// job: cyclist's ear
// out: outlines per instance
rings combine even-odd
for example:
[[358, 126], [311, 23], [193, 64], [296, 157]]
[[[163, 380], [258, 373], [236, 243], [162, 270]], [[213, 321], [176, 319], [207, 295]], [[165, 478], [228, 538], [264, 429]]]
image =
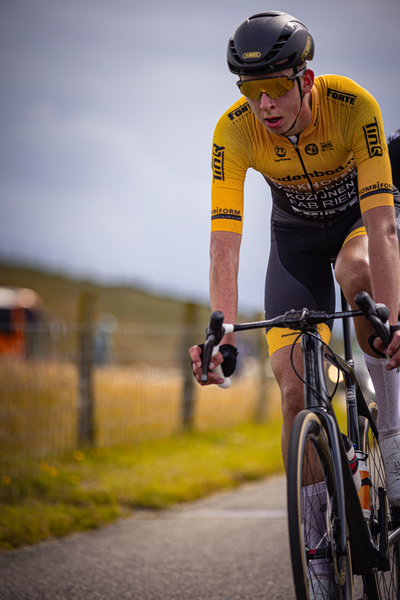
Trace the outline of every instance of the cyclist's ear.
[[310, 92], [314, 84], [314, 73], [311, 69], [307, 69], [305, 73], [302, 78], [302, 90], [304, 94]]

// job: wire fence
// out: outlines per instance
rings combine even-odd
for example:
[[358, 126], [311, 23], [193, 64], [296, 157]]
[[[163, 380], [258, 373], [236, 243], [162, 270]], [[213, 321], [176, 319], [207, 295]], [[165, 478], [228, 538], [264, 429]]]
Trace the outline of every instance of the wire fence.
[[[0, 472], [9, 474], [20, 468], [21, 463], [89, 446], [96, 448], [117, 446], [164, 437], [192, 428], [200, 430], [231, 426], [251, 420], [263, 420], [272, 412], [279, 409], [278, 391], [270, 373], [265, 339], [260, 332], [249, 332], [240, 339], [238, 369], [230, 389], [222, 390], [214, 386], [202, 388], [196, 384], [191, 369], [188, 348], [204, 337], [204, 326], [189, 324], [160, 326], [116, 323], [110, 318], [97, 323], [38, 323], [21, 325], [10, 331], [0, 330], [0, 337], [9, 336], [6, 344], [7, 350], [0, 354]], [[15, 343], [10, 343], [13, 334]]]

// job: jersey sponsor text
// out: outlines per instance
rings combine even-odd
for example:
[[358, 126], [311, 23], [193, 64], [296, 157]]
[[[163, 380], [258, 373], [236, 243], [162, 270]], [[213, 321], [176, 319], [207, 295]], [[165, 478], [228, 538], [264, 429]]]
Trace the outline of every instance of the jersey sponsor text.
[[224, 219], [240, 221], [242, 220], [241, 211], [233, 209], [216, 207], [212, 209], [211, 216], [211, 220], [220, 219]]
[[369, 155], [371, 157], [378, 156], [382, 156], [382, 150], [381, 141], [377, 119], [375, 118], [373, 122], [366, 125], [363, 128], [364, 133], [367, 144]]
[[224, 181], [224, 152], [225, 148], [214, 143], [213, 146], [213, 159], [212, 157], [213, 174], [214, 180], [220, 180]]
[[357, 97], [357, 96], [348, 93], [340, 92], [337, 90], [332, 89], [328, 87], [327, 89], [327, 93], [328, 99], [332, 99], [346, 104], [354, 105], [356, 101]]
[[237, 118], [250, 111], [250, 107], [248, 103], [246, 103], [235, 110], [228, 113], [228, 116], [231, 121], [234, 121], [236, 117]]

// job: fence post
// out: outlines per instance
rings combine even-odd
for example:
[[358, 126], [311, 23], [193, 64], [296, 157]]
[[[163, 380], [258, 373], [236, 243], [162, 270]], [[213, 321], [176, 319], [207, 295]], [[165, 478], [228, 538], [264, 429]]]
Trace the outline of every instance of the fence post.
[[183, 379], [182, 406], [182, 422], [184, 431], [192, 428], [194, 423], [195, 401], [195, 387], [196, 383], [191, 366], [190, 357], [188, 352], [189, 348], [200, 342], [195, 337], [195, 326], [198, 322], [198, 306], [192, 303], [185, 303], [184, 308], [184, 315], [183, 320], [185, 328], [185, 333], [183, 336], [183, 342], [181, 363], [182, 367]]
[[93, 446], [95, 434], [94, 417], [93, 369], [94, 364], [93, 355], [93, 335], [94, 313], [96, 299], [93, 295], [87, 294], [82, 294], [80, 301], [79, 316], [78, 320], [80, 325], [79, 334], [79, 387], [78, 442], [78, 446]]

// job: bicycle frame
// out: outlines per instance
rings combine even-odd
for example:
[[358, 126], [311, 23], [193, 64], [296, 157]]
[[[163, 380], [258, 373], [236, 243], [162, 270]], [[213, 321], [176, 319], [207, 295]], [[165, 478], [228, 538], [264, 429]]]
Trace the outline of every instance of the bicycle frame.
[[[371, 535], [361, 511], [354, 508], [359, 506], [359, 502], [335, 412], [331, 406], [331, 400], [327, 386], [325, 374], [325, 360], [336, 366], [342, 372], [345, 384], [348, 434], [358, 450], [365, 451], [359, 431], [358, 415], [367, 418], [371, 428], [378, 439], [378, 432], [365, 400], [355, 372], [351, 342], [349, 317], [343, 317], [344, 360], [336, 354], [332, 355], [324, 352], [325, 345], [316, 330], [302, 332], [301, 343], [303, 357], [305, 409], [311, 410], [318, 415], [329, 436], [331, 447], [330, 458], [336, 475], [338, 506], [341, 514], [346, 516], [350, 540], [354, 542], [350, 544], [352, 553], [353, 573], [360, 575], [368, 575], [385, 564], [388, 546], [388, 535], [384, 528], [387, 518], [381, 518], [382, 527], [380, 548], [375, 548]], [[345, 520], [340, 520], [341, 553], [345, 554], [348, 533]], [[347, 313], [349, 308], [342, 294], [342, 310]]]
[[[354, 487], [350, 481], [348, 463], [342, 441], [338, 436], [339, 428], [334, 411], [330, 409], [330, 400], [325, 377], [324, 359], [338, 368], [343, 376], [345, 386], [348, 436], [362, 453], [366, 451], [366, 432], [359, 432], [359, 416], [365, 417], [377, 440], [379, 436], [375, 421], [369, 409], [355, 372], [351, 340], [350, 317], [344, 317], [342, 323], [344, 350], [344, 359], [335, 354], [334, 357], [323, 350], [323, 344], [318, 335], [303, 333], [301, 341], [303, 356], [305, 388], [305, 408], [310, 409], [319, 416], [328, 432], [333, 451], [331, 458], [337, 477], [339, 506], [344, 507], [350, 536], [354, 574], [363, 575], [369, 579], [369, 590], [375, 589], [374, 574], [377, 570], [385, 571], [389, 568], [388, 559], [389, 548], [400, 539], [400, 526], [389, 533], [387, 527], [389, 518], [386, 501], [386, 492], [382, 487], [379, 491], [380, 529], [380, 540], [379, 549], [375, 547], [369, 527], [354, 506], [358, 501]], [[342, 312], [348, 312], [349, 305], [341, 293]], [[318, 396], [324, 397], [317, 397], [314, 390], [318, 390]], [[328, 408], [323, 408], [324, 403]]]
[[[337, 485], [337, 491], [339, 514], [345, 515], [345, 495], [340, 444], [344, 445], [338, 433], [339, 429], [335, 414], [330, 408], [330, 397], [327, 387], [324, 369], [324, 344], [316, 330], [312, 333], [305, 331], [301, 337], [301, 344], [303, 356], [305, 409], [309, 409], [318, 415], [327, 431], [333, 450], [330, 456], [335, 474]], [[340, 523], [340, 553], [344, 556], [347, 551], [347, 531], [345, 518]]]
[[[305, 309], [288, 311], [283, 315], [267, 321], [237, 324], [225, 324], [223, 312], [217, 311], [212, 313], [207, 331], [207, 339], [204, 346], [201, 381], [206, 383], [212, 351], [226, 334], [250, 329], [284, 327], [300, 332], [304, 371], [303, 375], [305, 411], [296, 417], [297, 422], [296, 435], [303, 435], [302, 424], [307, 422], [311, 413], [315, 414], [315, 435], [318, 440], [321, 456], [326, 455], [327, 482], [332, 481], [330, 474], [334, 474], [335, 502], [338, 510], [336, 549], [337, 556], [347, 557], [348, 553], [348, 540], [350, 540], [351, 561], [350, 568], [355, 575], [362, 575], [367, 589], [369, 600], [380, 600], [380, 586], [376, 574], [389, 570], [392, 578], [392, 564], [397, 568], [395, 590], [399, 592], [400, 572], [400, 546], [400, 508], [394, 517], [392, 507], [389, 513], [384, 485], [384, 467], [378, 479], [383, 484], [374, 485], [374, 519], [365, 519], [356, 488], [325, 377], [325, 361], [330, 362], [342, 372], [345, 384], [348, 436], [359, 451], [366, 453], [369, 447], [367, 443], [368, 431], [372, 431], [375, 441], [379, 439], [377, 428], [357, 379], [354, 367], [350, 331], [350, 318], [364, 315], [387, 346], [391, 339], [388, 323], [389, 313], [386, 306], [375, 304], [366, 292], [362, 292], [354, 299], [360, 310], [350, 310], [342, 294], [342, 312], [326, 313]], [[326, 347], [318, 332], [317, 325], [338, 318], [342, 319], [344, 348], [344, 359], [330, 350], [325, 352]], [[290, 480], [297, 486], [302, 472], [296, 471], [298, 464], [295, 459], [290, 462], [296, 467]], [[294, 510], [294, 519], [298, 524], [298, 511]], [[296, 443], [300, 440], [296, 437], [292, 450], [297, 450]], [[394, 552], [395, 560], [389, 557], [389, 550]], [[376, 456], [374, 452], [369, 452], [369, 458]], [[400, 600], [400, 592], [395, 599]]]
[[[359, 450], [364, 451], [362, 445], [359, 432], [358, 419], [359, 415], [367, 418], [376, 438], [379, 439], [379, 434], [374, 420], [367, 405], [361, 388], [358, 382], [354, 367], [354, 363], [351, 340], [350, 323], [349, 316], [342, 319], [344, 350], [344, 361], [339, 356], [335, 355], [337, 361], [336, 365], [342, 373], [344, 379], [346, 394], [347, 422], [348, 426], [348, 435]], [[350, 308], [342, 292], [341, 297], [342, 310], [345, 311]], [[329, 356], [325, 357], [329, 360]]]

